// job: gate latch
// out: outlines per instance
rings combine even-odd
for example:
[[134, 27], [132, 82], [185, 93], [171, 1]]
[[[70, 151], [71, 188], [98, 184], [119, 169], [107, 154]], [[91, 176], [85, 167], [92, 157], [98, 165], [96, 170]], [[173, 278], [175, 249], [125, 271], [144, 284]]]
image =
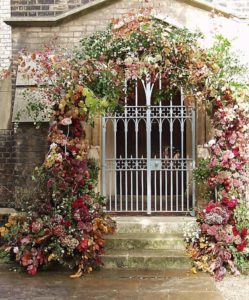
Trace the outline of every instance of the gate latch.
[[153, 170], [161, 170], [162, 168], [162, 163], [161, 159], [151, 159], [150, 164], [150, 169]]

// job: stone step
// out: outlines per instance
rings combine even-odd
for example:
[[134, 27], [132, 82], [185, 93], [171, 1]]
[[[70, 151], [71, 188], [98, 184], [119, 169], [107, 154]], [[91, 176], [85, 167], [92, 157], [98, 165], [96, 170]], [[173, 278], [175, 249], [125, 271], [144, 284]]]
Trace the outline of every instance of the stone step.
[[147, 233], [117, 233], [118, 234], [110, 235], [105, 237], [106, 242], [105, 249], [109, 251], [109, 249], [121, 249], [125, 250], [138, 249], [145, 249], [150, 250], [157, 249], [174, 250], [172, 249], [181, 250], [185, 250], [185, 244], [183, 238], [174, 236], [169, 236], [165, 234]]
[[104, 264], [104, 268], [111, 269], [117, 269], [121, 268], [130, 269], [156, 270], [175, 269], [190, 269], [191, 265], [190, 259], [186, 256], [185, 252], [180, 250], [125, 250], [108, 250], [102, 257]]
[[174, 216], [174, 217], [169, 216], [159, 217], [153, 217], [151, 216], [147, 217], [138, 216], [140, 217], [130, 216], [121, 216], [119, 217], [114, 217], [117, 223], [117, 228], [116, 233], [148, 233], [165, 234], [170, 235], [183, 236], [184, 230], [187, 224], [195, 222], [195, 218], [191, 217], [178, 217]]

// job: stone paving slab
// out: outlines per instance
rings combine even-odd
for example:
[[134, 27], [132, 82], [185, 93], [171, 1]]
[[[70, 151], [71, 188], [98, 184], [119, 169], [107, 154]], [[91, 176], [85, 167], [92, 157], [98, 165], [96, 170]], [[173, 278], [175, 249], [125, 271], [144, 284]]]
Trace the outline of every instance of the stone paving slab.
[[190, 274], [189, 272], [180, 270], [149, 271], [141, 270], [104, 270], [96, 271], [79, 279], [69, 279], [70, 272], [60, 272], [56, 271], [41, 272], [32, 278], [23, 272], [12, 272], [7, 269], [0, 269], [0, 299], [11, 300], [48, 300], [99, 299], [108, 300], [112, 299], [123, 300], [158, 300], [162, 299], [167, 300], [226, 300], [217, 289], [212, 278], [205, 274], [200, 273], [196, 275]]
[[237, 277], [229, 275], [226, 275], [224, 279], [220, 282], [216, 282], [216, 286], [221, 293], [222, 293], [225, 300], [249, 300], [249, 276], [239, 276]]

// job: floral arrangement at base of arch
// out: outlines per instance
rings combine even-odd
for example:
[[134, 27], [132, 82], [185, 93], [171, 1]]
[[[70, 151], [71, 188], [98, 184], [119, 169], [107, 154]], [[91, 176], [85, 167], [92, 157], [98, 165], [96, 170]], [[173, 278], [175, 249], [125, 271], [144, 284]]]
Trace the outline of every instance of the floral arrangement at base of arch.
[[227, 88], [224, 91], [222, 96], [217, 98], [213, 101], [212, 116], [212, 122], [215, 129], [215, 134], [214, 139], [209, 142], [210, 158], [207, 164], [206, 175], [203, 179], [209, 185], [211, 201], [201, 210], [197, 211], [197, 227], [185, 232], [185, 237], [188, 244], [187, 251], [194, 263], [193, 272], [200, 270], [213, 274], [216, 280], [221, 280], [228, 270], [233, 274], [238, 275], [248, 269], [249, 247], [249, 239], [248, 235], [249, 225], [249, 204], [245, 199], [246, 188], [248, 185], [248, 176], [247, 172], [249, 135], [249, 102], [237, 100], [231, 90]]
[[105, 203], [104, 198], [95, 192], [98, 171], [95, 162], [87, 159], [88, 144], [84, 138], [85, 134], [83, 124], [85, 116], [84, 112], [80, 110], [80, 102], [85, 100], [84, 94], [79, 92], [80, 88], [72, 90], [71, 98], [64, 96], [63, 106], [54, 106], [53, 117], [49, 131], [48, 138], [50, 146], [43, 165], [37, 169], [32, 179], [35, 183], [32, 196], [23, 209], [26, 213], [11, 215], [7, 223], [0, 230], [1, 241], [3, 245], [4, 252], [12, 259], [16, 261], [27, 270], [28, 274], [35, 275], [39, 269], [47, 266], [53, 262], [57, 262], [77, 272], [71, 278], [77, 278], [99, 266], [102, 265], [101, 256], [104, 252], [104, 246], [105, 242], [103, 236], [115, 232], [115, 223], [104, 211]]

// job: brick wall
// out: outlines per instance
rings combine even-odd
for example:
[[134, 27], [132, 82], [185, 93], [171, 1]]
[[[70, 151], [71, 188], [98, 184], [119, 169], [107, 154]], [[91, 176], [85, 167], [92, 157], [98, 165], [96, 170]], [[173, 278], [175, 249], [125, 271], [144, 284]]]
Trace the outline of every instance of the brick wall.
[[20, 203], [24, 195], [28, 193], [32, 185], [31, 177], [36, 166], [40, 166], [43, 162], [48, 149], [47, 135], [48, 133], [48, 124], [43, 124], [40, 129], [36, 129], [35, 126], [29, 123], [24, 123], [19, 125], [19, 128], [14, 136], [14, 140], [13, 153], [15, 153], [15, 159], [14, 174], [13, 179], [15, 187], [15, 207], [17, 208], [21, 206]]
[[0, 13], [0, 70], [3, 69], [7, 69], [9, 66], [9, 60], [11, 56], [11, 27], [7, 25], [3, 22], [3, 20], [10, 17], [10, 11], [11, 13], [10, 4], [10, 0], [1, 0]]
[[14, 143], [12, 130], [0, 130], [0, 207], [12, 207], [14, 206], [13, 199], [14, 187], [14, 183], [13, 181], [14, 175], [15, 153], [13, 151]]
[[31, 16], [29, 17], [42, 16], [55, 16], [68, 11], [69, 10], [90, 2], [94, 2], [94, 0], [11, 0], [11, 15], [16, 17]]
[[35, 167], [41, 165], [44, 160], [48, 147], [47, 138], [48, 124], [43, 124], [40, 129], [36, 129], [33, 124], [28, 123], [20, 124], [16, 133], [14, 135], [13, 130], [0, 130], [0, 207], [13, 207], [18, 208], [22, 198], [26, 193], [28, 193], [31, 186], [31, 176]]

